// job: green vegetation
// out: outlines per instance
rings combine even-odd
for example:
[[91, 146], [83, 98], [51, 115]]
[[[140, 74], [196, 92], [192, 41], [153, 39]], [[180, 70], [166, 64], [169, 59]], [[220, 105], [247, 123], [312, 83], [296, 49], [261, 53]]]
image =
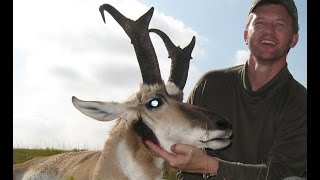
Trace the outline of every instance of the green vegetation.
[[46, 148], [48, 149], [13, 149], [13, 164], [22, 163], [31, 159], [35, 157], [39, 157], [48, 156], [61, 153], [66, 151], [61, 150], [53, 149]]
[[173, 171], [168, 168], [165, 168], [165, 173], [164, 171], [163, 179], [170, 180], [180, 180], [178, 177], [178, 176], [177, 172]]
[[69, 177], [65, 179], [62, 180], [74, 180], [76, 179], [72, 176]]
[[[34, 158], [35, 157], [42, 157], [49, 156], [65, 152], [71, 152], [69, 151], [50, 148], [45, 148], [47, 149], [13, 149], [13, 164], [23, 163], [24, 162]], [[71, 151], [81, 151], [83, 150], [74, 149]]]

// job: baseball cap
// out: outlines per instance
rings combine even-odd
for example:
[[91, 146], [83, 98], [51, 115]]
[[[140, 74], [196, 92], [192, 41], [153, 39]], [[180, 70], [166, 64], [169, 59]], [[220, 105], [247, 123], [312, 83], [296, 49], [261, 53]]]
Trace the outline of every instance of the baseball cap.
[[298, 20], [298, 14], [296, 6], [294, 2], [294, 0], [253, 0], [253, 2], [249, 12], [249, 14], [254, 11], [255, 8], [262, 5], [267, 4], [279, 4], [285, 7], [291, 17], [291, 18], [293, 22], [293, 31], [297, 33], [299, 29]]

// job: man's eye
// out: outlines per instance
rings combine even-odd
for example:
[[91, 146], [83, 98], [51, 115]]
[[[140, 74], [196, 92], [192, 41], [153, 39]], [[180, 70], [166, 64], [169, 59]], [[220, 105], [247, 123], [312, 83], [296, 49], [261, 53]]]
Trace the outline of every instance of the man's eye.
[[260, 21], [256, 22], [253, 24], [256, 26], [260, 26], [264, 25], [264, 22]]
[[287, 27], [287, 25], [283, 23], [276, 23], [277, 30], [278, 29], [282, 29]]

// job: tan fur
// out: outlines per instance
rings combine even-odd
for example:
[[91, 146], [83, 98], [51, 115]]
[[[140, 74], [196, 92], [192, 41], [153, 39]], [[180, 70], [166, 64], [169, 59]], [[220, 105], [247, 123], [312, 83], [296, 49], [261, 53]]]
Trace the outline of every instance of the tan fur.
[[161, 169], [160, 169], [156, 167], [155, 166], [154, 158], [151, 151], [143, 144], [141, 137], [137, 136], [132, 127], [130, 128], [129, 128], [125, 138], [126, 139], [126, 143], [128, 144], [131, 151], [132, 152], [134, 152], [134, 156], [137, 163], [141, 164], [144, 170], [144, 172], [146, 172], [149, 177], [156, 177], [160, 175], [162, 175]]
[[109, 179], [127, 179], [123, 173], [119, 168], [119, 164], [114, 164], [118, 161], [115, 158], [117, 157], [116, 153], [118, 144], [125, 135], [127, 127], [125, 126], [127, 126], [124, 120], [118, 120], [117, 124], [115, 126], [110, 134], [110, 136], [106, 142], [96, 167], [95, 168], [94, 175], [95, 179], [104, 179], [109, 176]]
[[48, 157], [38, 157], [24, 163], [14, 165], [13, 170], [14, 180], [23, 178], [19, 175], [29, 170], [33, 170], [58, 177], [57, 179], [68, 179], [73, 178], [76, 180], [100, 179], [121, 180], [129, 179], [125, 175], [119, 168], [118, 160], [116, 159], [117, 155], [117, 150], [119, 142], [124, 138], [125, 141], [129, 147], [137, 163], [142, 165], [149, 177], [156, 177], [162, 174], [162, 170], [155, 166], [155, 163], [151, 153], [143, 143], [140, 137], [136, 134], [132, 128], [128, 126], [125, 120], [120, 119], [110, 134], [110, 138], [106, 142], [103, 151], [68, 152]]

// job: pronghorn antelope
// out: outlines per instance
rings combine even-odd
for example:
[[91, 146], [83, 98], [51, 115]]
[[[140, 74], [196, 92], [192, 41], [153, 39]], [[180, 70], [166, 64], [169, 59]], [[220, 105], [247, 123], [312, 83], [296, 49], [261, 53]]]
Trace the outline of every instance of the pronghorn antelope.
[[[225, 147], [230, 143], [231, 124], [222, 117], [207, 110], [182, 102], [183, 90], [187, 78], [191, 54], [195, 44], [195, 36], [189, 45], [182, 49], [174, 45], [165, 33], [157, 29], [147, 29], [154, 11], [153, 7], [136, 21], [127, 18], [112, 6], [108, 4], [102, 4], [99, 9], [105, 22], [104, 10], [108, 12], [121, 26], [129, 37], [134, 47], [142, 75], [143, 82], [140, 86], [140, 90], [133, 96], [123, 103], [111, 102], [85, 101], [72, 97], [72, 101], [75, 107], [84, 114], [100, 121], [109, 121], [117, 119], [117, 123], [113, 129], [102, 151], [91, 151], [64, 153], [48, 157], [36, 158], [22, 164], [14, 165], [13, 175], [15, 179], [92, 179], [96, 180], [100, 179], [117, 180], [125, 179], [140, 180], [153, 180], [162, 178], [164, 170], [164, 160], [157, 156], [144, 144], [144, 140], [151, 140], [170, 152], [170, 146], [175, 143], [186, 143], [202, 148], [208, 148], [217, 149]], [[170, 76], [167, 84], [162, 80], [156, 54], [148, 32], [157, 33], [164, 42], [172, 62]]]

